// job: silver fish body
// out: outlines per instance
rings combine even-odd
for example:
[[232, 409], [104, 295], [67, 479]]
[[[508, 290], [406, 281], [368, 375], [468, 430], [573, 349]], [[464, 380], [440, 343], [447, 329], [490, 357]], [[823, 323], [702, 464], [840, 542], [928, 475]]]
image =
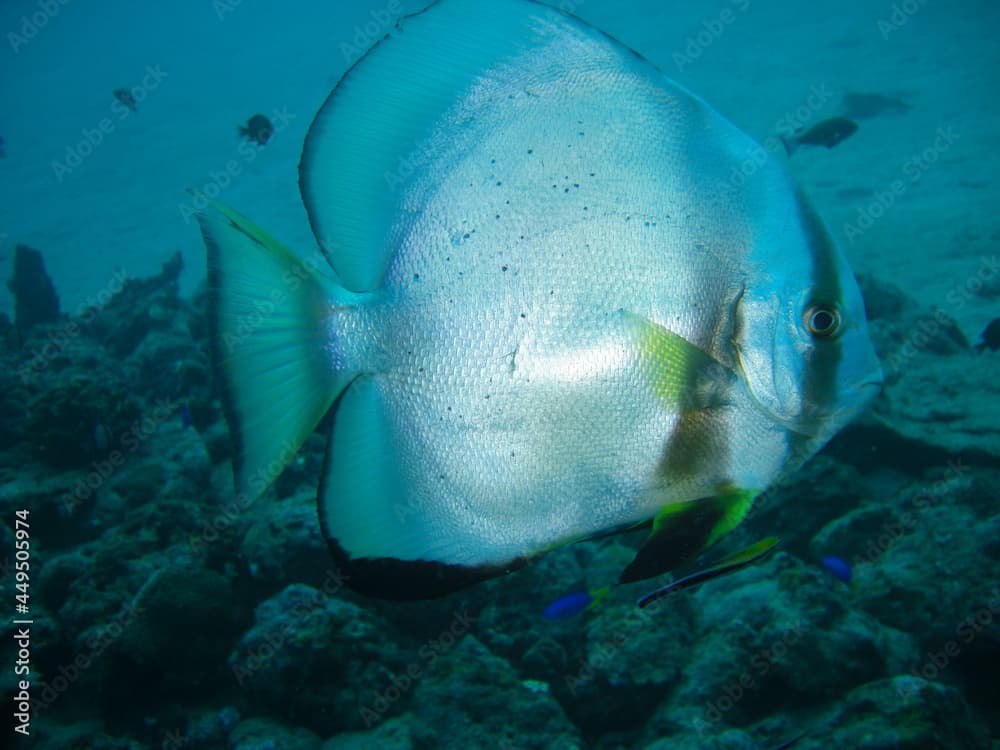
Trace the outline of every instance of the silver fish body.
[[[725, 532], [750, 506], [739, 499], [702, 507], [700, 500], [753, 497], [810, 456], [872, 400], [881, 378], [856, 284], [844, 258], [776, 159], [769, 159], [747, 177], [739, 167], [760, 148], [736, 127], [631, 51], [576, 19], [528, 0], [503, 0], [483, 6], [463, 0], [443, 0], [404, 22], [350, 71], [316, 118], [304, 148], [301, 184], [314, 230], [336, 273], [335, 282], [309, 271], [260, 327], [218, 351], [231, 425], [238, 439], [237, 486], [253, 495], [267, 485], [278, 446], [298, 443], [332, 403], [335, 412], [319, 502], [321, 521], [335, 555], [361, 591], [398, 598], [429, 597], [508, 570], [553, 547], [683, 510], [700, 546]], [[296, 263], [276, 242], [231, 210], [220, 208], [229, 221], [203, 218], [219, 342], [239, 326], [251, 297], [273, 296], [275, 273]], [[709, 519], [699, 507], [723, 508]], [[288, 379], [294, 366], [310, 373]]]

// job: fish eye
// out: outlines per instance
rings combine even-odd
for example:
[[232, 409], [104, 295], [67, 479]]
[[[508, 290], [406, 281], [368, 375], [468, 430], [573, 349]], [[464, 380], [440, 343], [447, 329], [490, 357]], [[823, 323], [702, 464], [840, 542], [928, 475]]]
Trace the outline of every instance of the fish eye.
[[834, 337], [839, 332], [842, 322], [841, 314], [835, 306], [824, 304], [815, 304], [808, 307], [804, 314], [804, 324], [810, 335], [819, 339], [828, 339]]

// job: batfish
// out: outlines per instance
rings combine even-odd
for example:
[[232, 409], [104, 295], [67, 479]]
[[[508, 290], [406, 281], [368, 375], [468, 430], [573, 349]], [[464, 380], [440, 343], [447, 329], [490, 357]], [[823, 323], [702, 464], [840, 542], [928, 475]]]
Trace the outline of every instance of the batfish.
[[646, 579], [691, 559], [741, 522], [757, 495], [811, 456], [876, 396], [883, 376], [869, 336], [860, 292], [844, 256], [781, 163], [771, 158], [738, 185], [730, 177], [759, 146], [730, 122], [634, 51], [577, 18], [531, 0], [441, 0], [402, 20], [343, 76], [311, 124], [298, 167], [302, 197], [324, 263], [307, 262], [240, 213], [214, 200], [200, 218], [208, 253], [208, 300], [215, 364], [233, 442], [236, 491], [246, 500], [261, 495], [328, 411], [328, 447], [318, 490], [319, 523], [348, 585], [371, 596], [399, 599], [431, 598], [510, 571], [561, 545], [618, 531], [648, 527], [650, 536], [619, 581]]

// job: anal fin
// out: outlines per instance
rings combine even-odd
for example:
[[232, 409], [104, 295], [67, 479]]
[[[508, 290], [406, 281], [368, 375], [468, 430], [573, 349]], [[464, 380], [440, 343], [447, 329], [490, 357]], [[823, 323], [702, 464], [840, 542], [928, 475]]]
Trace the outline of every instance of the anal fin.
[[645, 579], [667, 572], [690, 560], [711, 546], [741, 522], [752, 506], [756, 492], [725, 485], [715, 496], [664, 506], [654, 520], [651, 533], [632, 561], [621, 574], [618, 583], [627, 583]]

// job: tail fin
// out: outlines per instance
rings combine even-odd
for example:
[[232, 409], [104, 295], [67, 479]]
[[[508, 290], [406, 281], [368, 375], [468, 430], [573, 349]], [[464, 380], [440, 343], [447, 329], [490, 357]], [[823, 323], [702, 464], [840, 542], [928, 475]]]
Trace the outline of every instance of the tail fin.
[[315, 272], [280, 243], [236, 211], [203, 196], [198, 196], [221, 215], [203, 214], [198, 216], [208, 251], [208, 310], [214, 364], [234, 445], [234, 473], [237, 492], [253, 499], [272, 483], [350, 380], [352, 375], [334, 368], [329, 317], [335, 305], [349, 301], [351, 295]]

